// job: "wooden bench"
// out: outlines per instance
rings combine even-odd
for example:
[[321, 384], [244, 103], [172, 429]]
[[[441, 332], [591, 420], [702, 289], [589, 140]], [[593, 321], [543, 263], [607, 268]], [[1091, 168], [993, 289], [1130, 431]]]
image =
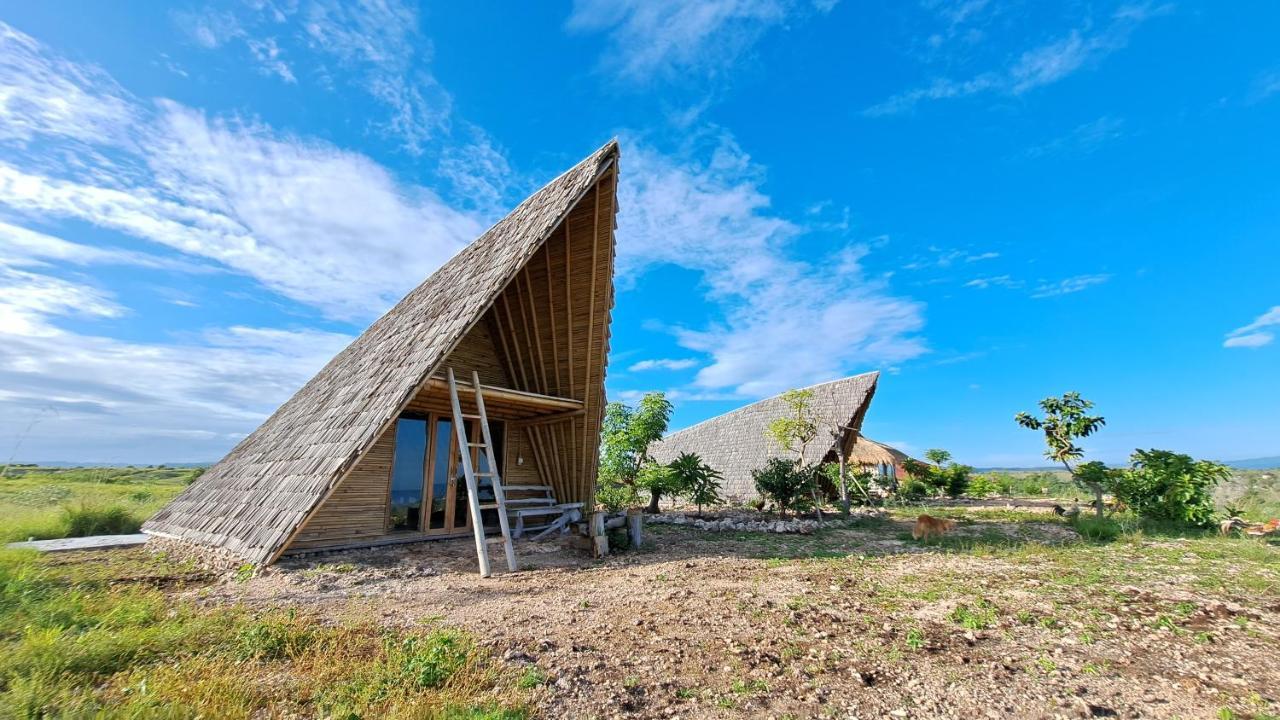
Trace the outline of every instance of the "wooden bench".
[[531, 539], [537, 541], [556, 531], [567, 532], [569, 523], [581, 520], [584, 503], [557, 503], [551, 486], [517, 485], [504, 486], [508, 516], [513, 521], [512, 538], [520, 538], [528, 531], [539, 530]]

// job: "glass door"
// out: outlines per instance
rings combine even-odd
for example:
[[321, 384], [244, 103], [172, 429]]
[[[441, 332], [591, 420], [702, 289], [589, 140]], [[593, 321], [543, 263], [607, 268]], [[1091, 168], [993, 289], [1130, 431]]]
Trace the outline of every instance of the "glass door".
[[[394, 531], [416, 531], [431, 535], [443, 535], [467, 532], [471, 526], [467, 487], [463, 471], [460, 450], [452, 420], [446, 416], [433, 415], [426, 419], [400, 418], [397, 423], [391, 490], [390, 529]], [[490, 422], [496, 460], [501, 470], [505, 436], [502, 422]], [[491, 503], [494, 499], [491, 477], [479, 476], [477, 480], [479, 503]], [[487, 459], [479, 447], [469, 447], [472, 465], [479, 474], [489, 472]], [[468, 423], [468, 440], [478, 443], [481, 439], [479, 422], [471, 419]], [[497, 525], [496, 511], [486, 510], [484, 517], [486, 526]]]
[[427, 446], [426, 438], [427, 422], [421, 419], [401, 418], [397, 421], [389, 503], [389, 531], [420, 531], [423, 502], [423, 486], [424, 468]]

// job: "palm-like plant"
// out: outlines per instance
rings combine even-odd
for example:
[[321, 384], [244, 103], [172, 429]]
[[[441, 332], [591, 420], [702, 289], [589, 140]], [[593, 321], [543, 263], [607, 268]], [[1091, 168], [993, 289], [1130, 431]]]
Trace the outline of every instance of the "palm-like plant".
[[702, 516], [703, 505], [714, 505], [723, 502], [718, 494], [721, 484], [722, 477], [720, 473], [702, 461], [696, 453], [683, 453], [667, 466], [677, 485], [681, 487], [686, 497], [698, 507], [698, 517]]

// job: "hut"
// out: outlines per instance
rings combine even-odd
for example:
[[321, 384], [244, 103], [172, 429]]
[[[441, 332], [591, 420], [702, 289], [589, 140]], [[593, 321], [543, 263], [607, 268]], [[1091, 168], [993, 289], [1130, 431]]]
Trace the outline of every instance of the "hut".
[[479, 437], [473, 372], [477, 373], [503, 486], [545, 487], [560, 502], [591, 502], [595, 484], [612, 304], [618, 146], [613, 140], [529, 197], [415, 288], [343, 350], [251, 434], [143, 526], [146, 533], [244, 562], [269, 564], [288, 552], [367, 546], [472, 534], [473, 528], [460, 467], [463, 451], [483, 470], [487, 460], [472, 447], [459, 447], [445, 374], [452, 368], [463, 381], [462, 404], [471, 437]]
[[906, 475], [904, 463], [911, 459], [908, 455], [897, 449], [863, 436], [858, 436], [850, 446], [846, 455], [848, 464], [868, 473], [882, 485], [891, 486], [897, 479]]
[[[740, 408], [673, 433], [654, 443], [648, 453], [658, 462], [667, 463], [686, 451], [695, 453], [723, 476], [722, 496], [730, 502], [745, 502], [759, 498], [751, 471], [761, 468], [769, 458], [782, 453], [765, 435], [769, 423], [787, 413], [789, 407], [779, 395]], [[879, 373], [871, 372], [804, 388], [812, 392], [811, 408], [820, 426], [818, 436], [805, 450], [805, 460], [810, 463], [839, 461], [842, 449], [847, 453], [859, 436], [862, 423], [876, 389]]]

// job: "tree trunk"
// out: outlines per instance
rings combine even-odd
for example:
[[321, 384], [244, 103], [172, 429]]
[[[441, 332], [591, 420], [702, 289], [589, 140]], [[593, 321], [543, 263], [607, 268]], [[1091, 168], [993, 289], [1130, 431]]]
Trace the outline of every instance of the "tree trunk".
[[1097, 518], [1102, 519], [1104, 515], [1103, 488], [1099, 485], [1095, 484], [1091, 486], [1094, 496], [1094, 504]]
[[649, 504], [646, 510], [647, 513], [656, 514], [660, 512], [659, 505], [660, 495], [660, 491], [655, 489], [650, 489], [651, 495]]

